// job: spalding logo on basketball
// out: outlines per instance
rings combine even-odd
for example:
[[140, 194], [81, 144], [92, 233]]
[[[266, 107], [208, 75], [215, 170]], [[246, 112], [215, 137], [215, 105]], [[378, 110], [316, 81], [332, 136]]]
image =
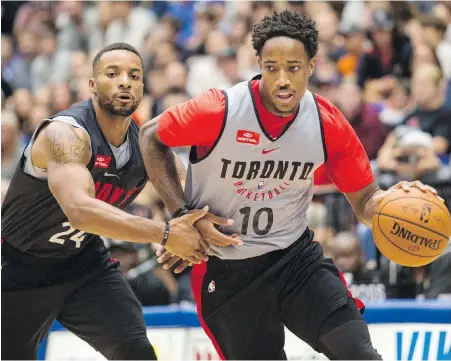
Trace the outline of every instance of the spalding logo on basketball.
[[373, 234], [376, 245], [383, 255], [394, 262], [405, 266], [416, 267], [428, 264], [440, 256], [446, 247], [451, 237], [451, 216], [446, 206], [441, 200], [430, 193], [425, 193], [413, 187], [408, 193], [398, 189], [387, 195], [379, 204], [373, 218]]

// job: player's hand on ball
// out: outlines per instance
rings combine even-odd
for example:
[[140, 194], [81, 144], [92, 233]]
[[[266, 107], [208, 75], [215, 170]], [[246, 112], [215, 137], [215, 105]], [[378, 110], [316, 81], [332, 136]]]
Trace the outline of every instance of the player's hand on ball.
[[[206, 213], [208, 214], [194, 223], [194, 227], [198, 230], [202, 237], [207, 243], [220, 247], [225, 247], [233, 245], [242, 245], [243, 243], [239, 235], [235, 233], [231, 235], [226, 235], [217, 230], [215, 226], [216, 225], [227, 227], [233, 225], [233, 220], [219, 217], [210, 213]], [[207, 247], [207, 253], [209, 250]]]
[[399, 182], [391, 187], [386, 191], [375, 196], [374, 199], [376, 202], [380, 202], [384, 197], [390, 193], [395, 190], [401, 189], [405, 191], [405, 192], [409, 192], [412, 188], [416, 188], [420, 190], [425, 193], [430, 192], [431, 193], [442, 201], [444, 202], [444, 200], [440, 197], [438, 195], [437, 191], [432, 187], [424, 184], [420, 181], [417, 180], [412, 182], [404, 181]]
[[208, 211], [208, 205], [202, 209], [194, 211], [181, 217], [173, 219], [169, 222], [170, 226], [169, 236], [167, 241], [165, 247], [168, 252], [194, 264], [200, 263], [207, 260], [206, 250], [208, 246], [202, 238], [201, 234], [193, 227], [194, 223], [206, 215]]

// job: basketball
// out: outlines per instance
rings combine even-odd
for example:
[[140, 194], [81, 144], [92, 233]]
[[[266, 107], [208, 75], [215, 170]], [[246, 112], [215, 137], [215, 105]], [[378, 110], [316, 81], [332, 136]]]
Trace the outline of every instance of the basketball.
[[451, 236], [451, 216], [445, 204], [431, 193], [424, 193], [416, 188], [411, 188], [410, 193], [402, 190], [396, 190], [384, 197], [378, 206], [373, 217], [373, 234], [376, 245], [383, 255], [399, 265], [414, 267], [422, 266], [430, 263], [440, 256], [446, 247]]

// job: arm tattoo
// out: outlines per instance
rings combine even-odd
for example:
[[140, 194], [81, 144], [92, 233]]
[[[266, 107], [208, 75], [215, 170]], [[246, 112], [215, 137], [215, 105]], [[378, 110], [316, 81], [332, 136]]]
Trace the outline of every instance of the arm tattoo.
[[48, 149], [53, 160], [62, 165], [68, 162], [82, 162], [84, 157], [86, 156], [86, 152], [90, 150], [90, 145], [88, 141], [78, 136], [74, 129], [71, 129], [64, 127], [47, 128]]
[[89, 177], [89, 180], [88, 193], [91, 198], [95, 198], [96, 196], [95, 186], [92, 177]]

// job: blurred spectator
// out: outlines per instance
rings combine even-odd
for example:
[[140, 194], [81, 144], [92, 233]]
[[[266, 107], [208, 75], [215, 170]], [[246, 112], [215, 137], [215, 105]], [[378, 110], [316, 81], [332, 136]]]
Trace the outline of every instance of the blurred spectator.
[[115, 1], [111, 3], [111, 14], [113, 19], [106, 29], [105, 34], [104, 42], [100, 47], [116, 42], [125, 42], [133, 46], [140, 51], [143, 50], [145, 38], [149, 35], [156, 22], [156, 18], [152, 11], [135, 5], [134, 2], [128, 1]]
[[187, 77], [187, 70], [184, 64], [179, 62], [170, 62], [166, 67], [165, 72], [165, 76], [168, 82], [168, 88], [179, 88], [183, 89], [186, 87]]
[[190, 98], [183, 88], [179, 88], [173, 87], [175, 88], [170, 88], [162, 100], [162, 109], [163, 111], [173, 106], [189, 100]]
[[426, 43], [432, 46], [440, 63], [444, 78], [447, 79], [451, 78], [451, 43], [445, 40], [445, 34], [447, 30], [447, 26], [443, 21], [438, 18], [431, 16], [424, 16], [421, 20], [421, 24], [423, 28], [424, 39]]
[[384, 300], [386, 297], [385, 285], [379, 282], [379, 278], [376, 270], [367, 268], [364, 263], [364, 258], [359, 241], [354, 233], [348, 232], [341, 232], [334, 237], [328, 244], [328, 249], [336, 267], [342, 272], [345, 279], [353, 296], [365, 300]]
[[112, 2], [106, 1], [97, 1], [95, 7], [87, 8], [84, 13], [84, 29], [87, 35], [88, 47], [89, 52], [94, 53], [99, 49], [106, 45], [106, 32], [113, 19]]
[[234, 49], [230, 48], [224, 48], [216, 53], [217, 57], [217, 64], [219, 69], [227, 80], [232, 85], [245, 80], [243, 77], [241, 77], [239, 66], [238, 67], [237, 55]]
[[85, 13], [83, 3], [79, 1], [60, 1], [54, 6], [55, 27], [57, 31], [57, 48], [61, 51], [74, 51], [87, 48], [87, 34], [84, 30], [84, 17]]
[[316, 61], [314, 73], [310, 79], [310, 83], [311, 87], [314, 87], [313, 91], [334, 103], [336, 99], [337, 88], [341, 80], [335, 63], [328, 55], [327, 50], [328, 52], [327, 46], [323, 45], [323, 43], [320, 43], [316, 57]]
[[451, 296], [451, 276], [450, 278], [451, 270], [451, 242], [449, 242], [447, 247], [442, 255], [429, 266], [428, 275], [429, 281], [429, 285], [427, 288], [425, 293], [427, 298], [448, 297], [448, 300]]
[[33, 102], [32, 99], [32, 95], [28, 89], [21, 88], [23, 89], [18, 89], [14, 92], [13, 97], [14, 111], [18, 118], [20, 127], [27, 121], [30, 113]]
[[4, 65], [2, 63], [2, 76], [13, 89], [23, 88], [30, 89], [31, 80], [30, 77], [30, 73], [31, 63], [37, 52], [37, 34], [29, 30], [24, 30], [16, 35], [17, 45], [17, 49], [13, 54], [9, 60], [9, 62]]
[[402, 78], [411, 76], [411, 45], [409, 39], [400, 35], [398, 30], [395, 25], [395, 20], [390, 12], [380, 9], [373, 12], [372, 24], [370, 30], [370, 37], [373, 43], [373, 49], [369, 52], [363, 55], [358, 70], [358, 82], [361, 87], [367, 86], [373, 88], [372, 91], [384, 95], [388, 94], [396, 85], [396, 78]]
[[451, 3], [448, 1], [440, 1], [434, 8], [432, 12], [436, 17], [440, 19], [446, 24], [447, 28], [447, 30], [445, 34], [445, 39], [449, 42], [451, 43]]
[[6, 67], [10, 60], [12, 56], [13, 52], [13, 48], [12, 39], [8, 36], [2, 34], [1, 39], [1, 68], [2, 72], [1, 77], [1, 88], [4, 95], [7, 98], [12, 95], [13, 91], [13, 77], [11, 71], [8, 72]]
[[12, 111], [2, 111], [1, 134], [2, 132], [1, 141], [1, 170], [2, 178], [11, 179], [22, 154], [25, 145], [21, 142], [21, 138], [19, 124], [16, 114]]
[[275, 5], [273, 1], [252, 1], [251, 4], [251, 22], [253, 27], [257, 22], [258, 22], [264, 18], [265, 16], [269, 16], [272, 15], [272, 14], [275, 9], [274, 7]]
[[418, 67], [425, 65], [433, 65], [440, 66], [440, 63], [437, 57], [433, 48], [427, 43], [418, 43], [413, 50], [412, 69], [418, 69]]
[[168, 43], [177, 44], [177, 35], [180, 29], [180, 24], [178, 20], [169, 16], [165, 16], [155, 25], [155, 29], [151, 32], [153, 33], [147, 37], [145, 45], [145, 49], [151, 54], [155, 52], [158, 47], [160, 43]]
[[169, 64], [172, 62], [178, 62], [180, 55], [177, 48], [174, 44], [169, 42], [165, 42], [158, 45], [158, 47], [153, 54], [151, 60], [151, 65], [150, 63], [151, 68], [161, 70], [165, 68]]
[[51, 90], [51, 104], [52, 112], [55, 113], [59, 112], [68, 108], [74, 103], [73, 95], [70, 88], [68, 83], [60, 82], [61, 83], [56, 83], [52, 85]]
[[[157, 272], [157, 262], [145, 262], [140, 264], [138, 250], [135, 245], [123, 242], [114, 242], [110, 249], [112, 258], [120, 262], [120, 270], [143, 306], [156, 306], [169, 305], [176, 295], [177, 289], [176, 282], [171, 274], [166, 274], [164, 279], [161, 279], [161, 272], [166, 273], [169, 271], [162, 270]], [[170, 277], [170, 287], [172, 290], [172, 295], [169, 289], [167, 284], [167, 277]]]
[[42, 120], [46, 119], [52, 115], [50, 108], [43, 104], [35, 104], [31, 110], [30, 115], [27, 122], [24, 124], [23, 131], [26, 138], [26, 142], [27, 144], [31, 137], [39, 124], [40, 124]]
[[365, 37], [364, 32], [355, 26], [354, 26], [342, 32], [345, 41], [344, 46], [344, 54], [340, 55], [337, 64], [337, 68], [340, 73], [342, 77], [348, 76], [355, 75], [360, 57], [363, 55], [365, 47]]
[[191, 57], [188, 61], [189, 70], [187, 84], [187, 90], [190, 95], [195, 96], [211, 88], [217, 88], [224, 89], [232, 86], [235, 79], [229, 79], [220, 67], [218, 63], [218, 55], [223, 55], [225, 51], [229, 48], [227, 37], [222, 33], [218, 31], [215, 31], [208, 34], [205, 44], [206, 55], [194, 57]]
[[251, 27], [249, 18], [244, 16], [240, 16], [235, 18], [234, 22], [233, 27], [229, 36], [230, 45], [236, 49], [244, 43], [246, 35], [249, 33]]
[[379, 119], [378, 113], [375, 107], [364, 103], [362, 91], [358, 85], [349, 81], [345, 81], [337, 88], [336, 104], [341, 111], [351, 124], [364, 147], [370, 160], [376, 159], [378, 151], [384, 142], [388, 132], [385, 126]]
[[39, 44], [40, 53], [33, 61], [31, 65], [31, 90], [37, 93], [44, 84], [67, 81], [69, 77], [69, 66], [71, 54], [69, 51], [63, 50], [58, 50], [56, 45], [56, 34], [50, 31], [46, 31], [39, 35], [40, 39]]
[[434, 148], [435, 152], [439, 154], [444, 153], [449, 153], [451, 144], [451, 110], [443, 106], [443, 94], [444, 82], [439, 68], [432, 66], [425, 66], [415, 71], [411, 84], [412, 99], [417, 108], [413, 113], [406, 117], [404, 122], [407, 126], [417, 128], [433, 136]]
[[380, 111], [379, 116], [380, 121], [384, 124], [387, 131], [391, 130], [402, 122], [405, 118], [411, 111], [410, 92], [410, 88], [408, 83], [404, 81], [405, 82], [400, 82], [394, 87], [386, 101], [383, 101], [381, 105], [382, 107]]
[[436, 67], [430, 66], [421, 68], [415, 71], [412, 81], [412, 97], [417, 109], [403, 120], [403, 127], [399, 127], [392, 132], [379, 152], [378, 164], [381, 169], [391, 171], [410, 179], [419, 179], [429, 172], [437, 172], [440, 168], [440, 160], [436, 154], [440, 155], [450, 152], [451, 126], [451, 111], [443, 106], [443, 100], [440, 70]]

